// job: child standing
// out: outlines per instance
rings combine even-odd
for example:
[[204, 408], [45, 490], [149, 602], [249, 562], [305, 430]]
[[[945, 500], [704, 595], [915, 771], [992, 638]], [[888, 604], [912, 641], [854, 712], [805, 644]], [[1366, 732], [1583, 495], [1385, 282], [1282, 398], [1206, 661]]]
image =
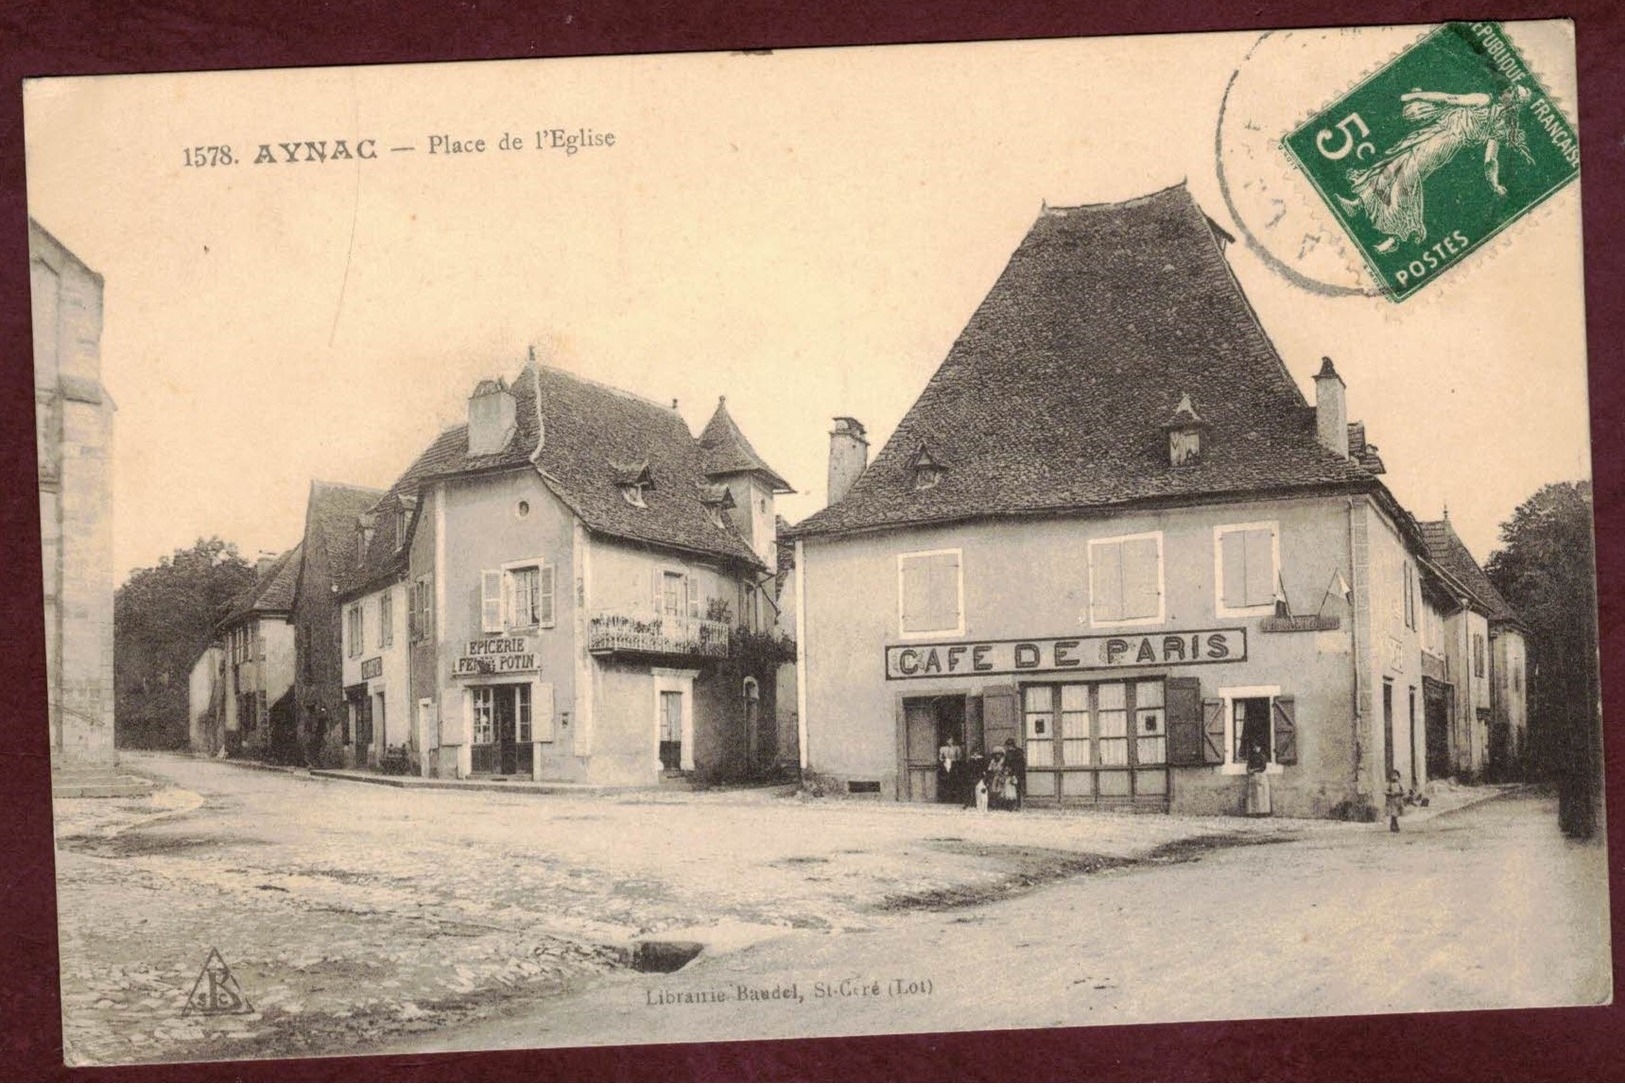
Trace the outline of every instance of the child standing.
[[1403, 813], [1404, 805], [1404, 792], [1399, 772], [1391, 769], [1385, 793], [1386, 797], [1385, 809], [1390, 821], [1390, 832], [1399, 832], [1399, 816]]

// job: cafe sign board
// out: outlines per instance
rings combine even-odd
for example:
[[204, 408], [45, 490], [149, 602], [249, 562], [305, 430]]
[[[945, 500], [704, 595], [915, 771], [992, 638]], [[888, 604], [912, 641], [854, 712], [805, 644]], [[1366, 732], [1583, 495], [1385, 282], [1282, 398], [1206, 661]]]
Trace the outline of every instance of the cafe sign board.
[[361, 666], [361, 675], [363, 679], [379, 678], [382, 674], [382, 657], [374, 657], [363, 660]]
[[467, 642], [464, 647], [465, 652], [457, 657], [452, 672], [453, 677], [481, 676], [536, 671], [539, 667], [537, 655], [527, 636], [505, 636], [474, 639]]
[[970, 641], [887, 646], [886, 651], [886, 679], [895, 680], [938, 677], [1086, 671], [1123, 668], [1240, 662], [1246, 660], [1247, 646], [1245, 628], [1218, 629], [974, 642]]

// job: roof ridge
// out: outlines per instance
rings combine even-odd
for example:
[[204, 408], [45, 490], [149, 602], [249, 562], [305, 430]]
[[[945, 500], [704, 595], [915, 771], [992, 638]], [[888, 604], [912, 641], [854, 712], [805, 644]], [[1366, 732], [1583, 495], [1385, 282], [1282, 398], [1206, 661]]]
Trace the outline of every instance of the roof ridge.
[[642, 403], [681, 418], [677, 409], [639, 393], [617, 387], [554, 365], [540, 362], [527, 362], [526, 365], [535, 367], [538, 371], [546, 370], [581, 383], [627, 399]]
[[1188, 178], [1183, 178], [1176, 182], [1161, 189], [1123, 200], [1115, 201], [1103, 201], [1072, 205], [1043, 204], [1043, 211], [1050, 214], [1109, 209], [1113, 210], [1139, 207], [1180, 190], [1188, 190]]

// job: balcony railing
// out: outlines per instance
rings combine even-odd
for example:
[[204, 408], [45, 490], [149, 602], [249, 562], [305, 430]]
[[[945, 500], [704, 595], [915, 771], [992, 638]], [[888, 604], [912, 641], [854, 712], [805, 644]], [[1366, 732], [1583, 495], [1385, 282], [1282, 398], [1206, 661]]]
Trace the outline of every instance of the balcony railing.
[[589, 648], [594, 653], [637, 653], [676, 656], [697, 656], [723, 659], [730, 655], [730, 626], [724, 622], [622, 610], [595, 611], [590, 617]]

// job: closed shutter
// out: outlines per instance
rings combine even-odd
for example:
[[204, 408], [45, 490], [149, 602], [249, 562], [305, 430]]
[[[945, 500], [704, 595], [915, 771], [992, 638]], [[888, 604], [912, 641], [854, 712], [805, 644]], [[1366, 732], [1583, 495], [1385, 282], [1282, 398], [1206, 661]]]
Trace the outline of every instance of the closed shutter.
[[554, 720], [555, 716], [555, 704], [554, 685], [550, 682], [540, 682], [533, 685], [534, 697], [532, 709], [532, 734], [535, 741], [548, 742], [555, 740]]
[[697, 575], [690, 573], [684, 577], [684, 584], [686, 596], [686, 613], [689, 618], [694, 619], [700, 618], [699, 588]]
[[1122, 545], [1122, 618], [1131, 619], [1154, 617], [1160, 613], [1161, 570], [1160, 565], [1160, 543], [1154, 538], [1124, 541]]
[[503, 597], [504, 579], [502, 570], [486, 570], [481, 573], [482, 621], [482, 631], [489, 633], [501, 632], [503, 628]]
[[1012, 685], [985, 688], [982, 695], [983, 709], [983, 736], [988, 754], [1003, 747], [1006, 738], [1019, 741], [1018, 735], [1020, 719], [1017, 688]]
[[1271, 604], [1275, 597], [1275, 576], [1273, 535], [1270, 529], [1253, 529], [1245, 532], [1246, 594], [1246, 606], [1259, 606]]
[[1095, 621], [1116, 621], [1124, 617], [1123, 594], [1122, 544], [1115, 543], [1091, 544], [1091, 585], [1093, 597], [1091, 603], [1091, 615]]
[[555, 600], [556, 570], [554, 564], [543, 565], [539, 573], [539, 589], [540, 597], [539, 612], [541, 625], [550, 627], [555, 624]]
[[1213, 765], [1222, 764], [1225, 760], [1225, 737], [1224, 704], [1222, 700], [1209, 699], [1203, 701], [1203, 759], [1206, 764]]
[[1165, 681], [1169, 765], [1184, 767], [1204, 765], [1204, 721], [1199, 678], [1171, 677]]
[[902, 628], [905, 633], [916, 633], [957, 630], [960, 625], [960, 559], [957, 553], [914, 556], [902, 559]]
[[1223, 590], [1222, 600], [1225, 607], [1238, 609], [1247, 606], [1248, 599], [1247, 586], [1247, 559], [1244, 532], [1226, 532], [1221, 535]]
[[1274, 762], [1285, 765], [1295, 764], [1298, 758], [1296, 732], [1294, 699], [1290, 697], [1277, 697], [1273, 704], [1274, 726]]
[[657, 566], [652, 570], [652, 592], [653, 610], [656, 616], [665, 615], [665, 587], [664, 583], [665, 571]]

